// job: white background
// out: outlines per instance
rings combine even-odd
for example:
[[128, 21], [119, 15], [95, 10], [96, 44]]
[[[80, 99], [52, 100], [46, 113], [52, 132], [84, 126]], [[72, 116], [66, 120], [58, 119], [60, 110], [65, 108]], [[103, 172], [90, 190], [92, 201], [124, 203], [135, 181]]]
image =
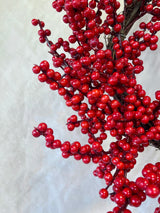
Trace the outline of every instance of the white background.
[[[100, 199], [98, 193], [99, 189], [105, 186], [104, 181], [94, 177], [91, 172], [97, 167], [92, 164], [86, 165], [71, 158], [66, 160], [62, 158], [60, 150], [52, 150], [45, 148], [44, 138], [34, 139], [31, 134], [33, 127], [38, 125], [41, 122], [45, 122], [54, 129], [55, 137], [60, 139], [73, 141], [78, 140], [83, 144], [87, 142], [87, 137], [81, 135], [79, 130], [72, 133], [68, 132], [65, 125], [67, 118], [75, 112], [65, 106], [63, 98], [57, 95], [57, 92], [51, 91], [47, 85], [38, 82], [37, 76], [32, 73], [32, 68], [33, 64], [39, 64], [42, 60], [46, 59], [51, 62], [51, 56], [47, 53], [48, 49], [45, 44], [39, 44], [37, 32], [38, 28], [31, 26], [31, 18], [38, 18], [45, 21], [46, 27], [52, 29], [52, 36], [54, 43], [58, 37], [68, 38], [70, 32], [67, 27], [62, 21], [62, 14], [52, 9], [51, 5], [52, 1], [37, 0], [6, 0], [4, 1], [0, 0], [0, 104], [0, 130], [1, 134], [0, 141], [0, 212], [3, 213], [99, 213], [105, 213], [113, 208], [110, 201]], [[159, 50], [152, 52], [148, 50], [143, 53], [141, 57], [144, 61], [145, 71], [138, 76], [138, 82], [142, 83], [148, 94], [154, 98], [154, 90], [159, 89], [160, 69]], [[160, 161], [159, 152], [149, 146], [145, 152], [140, 155], [139, 160], [134, 170], [129, 176], [132, 180], [141, 175], [141, 170], [146, 163], [150, 162], [154, 163]], [[157, 200], [148, 199], [139, 209], [133, 209], [133, 213], [138, 213], [143, 212], [150, 213], [157, 205]], [[109, 145], [109, 138], [105, 143]]]

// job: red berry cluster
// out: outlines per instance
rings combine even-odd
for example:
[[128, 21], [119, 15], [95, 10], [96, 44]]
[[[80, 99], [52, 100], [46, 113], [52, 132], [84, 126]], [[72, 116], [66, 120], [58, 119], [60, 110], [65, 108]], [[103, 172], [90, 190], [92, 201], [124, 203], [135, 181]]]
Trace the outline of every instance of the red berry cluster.
[[[138, 207], [145, 201], [146, 195], [153, 198], [157, 197], [160, 193], [160, 163], [146, 165], [142, 171], [143, 177], [139, 177], [135, 182], [128, 179], [127, 175], [134, 167], [139, 152], [143, 152], [145, 147], [151, 144], [156, 147], [160, 148], [160, 90], [155, 92], [156, 100], [152, 101], [143, 88], [136, 80], [136, 75], [143, 71], [143, 62], [140, 58], [141, 52], [148, 48], [155, 51], [157, 48], [158, 36], [156, 35], [160, 30], [160, 0], [144, 1], [146, 0], [125, 0], [124, 11], [121, 15], [117, 11], [121, 5], [118, 0], [57, 0], [52, 3], [53, 8], [58, 12], [65, 11], [63, 21], [71, 28], [72, 32], [67, 41], [60, 37], [55, 44], [47, 38], [52, 34], [50, 30], [44, 29], [45, 23], [37, 19], [31, 20], [34, 26], [39, 25], [40, 29], [38, 32], [40, 43], [46, 42], [50, 50], [52, 57], [53, 65], [58, 71], [51, 69], [48, 61], [44, 60], [38, 65], [34, 65], [33, 72], [37, 74], [40, 82], [46, 82], [49, 86], [51, 90], [57, 90], [59, 94], [64, 98], [66, 105], [74, 110], [75, 114], [70, 116], [67, 120], [67, 127], [70, 132], [76, 128], [80, 127], [82, 133], [88, 135], [88, 143], [82, 146], [78, 141], [71, 143], [68, 141], [62, 142], [54, 137], [52, 129], [48, 128], [45, 123], [41, 123], [32, 133], [34, 137], [44, 136], [46, 141], [46, 146], [52, 149], [60, 148], [63, 157], [66, 158], [73, 155], [76, 160], [82, 160], [86, 165], [91, 161], [98, 165], [93, 174], [98, 177], [105, 180], [106, 186], [99, 191], [100, 197], [105, 199], [109, 196], [112, 201], [116, 203], [116, 207], [107, 213], [128, 213], [132, 212], [127, 208], [128, 205]], [[151, 20], [147, 23], [141, 22], [139, 26], [140, 29], [136, 31], [126, 40], [126, 36], [133, 25], [137, 20], [146, 14], [150, 14]], [[103, 150], [103, 143], [107, 138], [107, 132], [117, 140], [111, 143], [108, 151]], [[58, 53], [58, 49], [63, 49], [65, 53]], [[108, 188], [112, 186], [112, 192], [108, 193]], [[102, 18], [102, 12], [106, 14], [106, 18]], [[101, 41], [102, 35], [105, 37], [104, 43]], [[155, 213], [160, 211], [159, 207], [155, 209]], [[59, 69], [63, 70], [60, 74]]]

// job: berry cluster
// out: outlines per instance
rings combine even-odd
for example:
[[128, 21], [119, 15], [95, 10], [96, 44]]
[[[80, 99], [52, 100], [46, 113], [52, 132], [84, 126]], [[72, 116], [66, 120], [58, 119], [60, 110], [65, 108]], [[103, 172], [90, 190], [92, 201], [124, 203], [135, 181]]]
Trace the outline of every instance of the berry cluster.
[[[33, 72], [37, 74], [40, 82], [46, 82], [49, 86], [51, 90], [57, 90], [60, 96], [64, 98], [66, 105], [74, 110], [75, 114], [71, 115], [67, 120], [67, 127], [69, 131], [72, 131], [80, 126], [82, 134], [88, 134], [88, 143], [82, 146], [78, 141], [71, 143], [68, 141], [62, 142], [54, 137], [52, 129], [47, 127], [46, 123], [41, 123], [34, 129], [32, 133], [34, 137], [44, 136], [46, 141], [46, 147], [53, 149], [60, 148], [63, 157], [66, 158], [73, 155], [76, 160], [81, 160], [86, 164], [92, 162], [98, 165], [93, 174], [98, 177], [105, 180], [106, 186], [98, 192], [102, 199], [109, 197], [117, 206], [107, 213], [128, 213], [132, 212], [127, 208], [128, 205], [138, 207], [145, 201], [146, 195], [152, 198], [156, 198], [160, 193], [160, 163], [153, 164], [147, 164], [142, 171], [143, 177], [139, 177], [136, 181], [132, 181], [127, 178], [127, 174], [133, 169], [139, 152], [143, 152], [145, 148], [150, 145], [160, 148], [160, 90], [155, 92], [155, 99], [153, 102], [141, 85], [137, 83], [136, 76], [144, 70], [143, 62], [140, 58], [141, 52], [149, 47], [152, 51], [157, 49], [158, 36], [156, 35], [160, 30], [160, 0], [125, 0], [123, 13], [117, 13], [120, 6], [120, 2], [116, 0], [57, 0], [52, 3], [53, 8], [58, 12], [65, 11], [63, 21], [71, 28], [72, 32], [67, 41], [60, 37], [55, 44], [47, 38], [52, 34], [50, 30], [44, 29], [45, 23], [37, 19], [32, 19], [32, 25], [41, 27], [38, 32], [40, 43], [46, 43], [50, 49], [49, 53], [51, 54], [54, 68], [58, 68], [58, 70], [51, 69], [50, 64], [45, 60], [38, 65], [34, 65]], [[127, 34], [135, 22], [146, 14], [150, 14], [151, 19], [148, 23], [142, 22], [139, 25], [139, 29], [126, 39]], [[103, 143], [107, 138], [108, 131], [116, 141], [111, 143], [108, 151], [103, 150]], [[156, 207], [155, 213], [160, 212], [160, 208]], [[112, 192], [107, 191], [109, 187], [112, 187]], [[102, 18], [102, 13], [106, 14], [106, 18]], [[104, 42], [102, 42], [102, 34], [104, 37]]]

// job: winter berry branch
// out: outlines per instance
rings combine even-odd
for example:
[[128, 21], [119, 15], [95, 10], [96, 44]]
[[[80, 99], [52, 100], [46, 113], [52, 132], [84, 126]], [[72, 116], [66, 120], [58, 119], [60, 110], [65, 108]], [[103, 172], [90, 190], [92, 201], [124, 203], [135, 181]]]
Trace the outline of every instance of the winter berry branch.
[[[157, 49], [158, 36], [156, 35], [160, 30], [160, 0], [124, 0], [124, 11], [119, 14], [120, 2], [116, 0], [57, 0], [52, 3], [53, 8], [58, 12], [65, 11], [63, 18], [63, 22], [67, 24], [71, 28], [72, 32], [67, 41], [60, 37], [55, 44], [47, 38], [52, 34], [50, 30], [44, 29], [45, 23], [37, 19], [32, 19], [32, 24], [35, 26], [39, 25], [39, 39], [41, 43], [46, 43], [49, 48], [49, 52], [52, 56], [53, 65], [55, 68], [62, 69], [63, 74], [50, 68], [48, 61], [44, 60], [38, 65], [34, 65], [33, 72], [37, 74], [40, 82], [46, 82], [49, 86], [51, 90], [57, 90], [60, 96], [63, 96], [67, 106], [72, 108], [77, 113], [67, 119], [67, 127], [69, 131], [72, 131], [80, 126], [82, 134], [88, 134], [88, 144], [82, 145], [77, 141], [71, 143], [68, 141], [62, 142], [58, 139], [54, 138], [53, 130], [47, 127], [47, 123], [41, 123], [34, 129], [32, 133], [34, 137], [44, 136], [46, 141], [46, 147], [53, 149], [60, 148], [63, 157], [66, 158], [72, 156], [77, 160], [81, 160], [86, 164], [92, 162], [99, 165], [93, 172], [93, 175], [105, 180], [106, 186], [99, 191], [100, 197], [104, 199], [108, 197], [116, 204], [116, 208], [106, 213], [130, 213], [129, 206], [139, 207], [145, 200], [147, 196], [154, 198], [158, 197], [160, 193], [160, 162], [145, 165], [142, 171], [142, 177], [138, 177], [134, 182], [127, 178], [127, 174], [135, 167], [137, 155], [150, 145], [160, 149], [160, 89], [154, 93], [156, 98], [153, 102], [141, 85], [137, 83], [136, 76], [144, 70], [143, 62], [140, 58], [142, 52], [149, 48], [153, 51]], [[130, 30], [135, 22], [149, 13], [151, 20], [147, 23], [141, 22], [138, 29], [130, 36], [126, 38]], [[106, 141], [108, 132], [117, 140], [110, 143], [110, 147], [108, 151], [103, 150], [103, 142]], [[160, 206], [155, 209], [154, 213], [160, 212]], [[110, 194], [108, 190], [112, 185], [112, 191]], [[64, 53], [59, 53], [59, 49], [63, 49]], [[103, 36], [105, 45], [101, 41]], [[72, 44], [76, 45], [73, 49]], [[158, 201], [160, 205], [160, 197]]]

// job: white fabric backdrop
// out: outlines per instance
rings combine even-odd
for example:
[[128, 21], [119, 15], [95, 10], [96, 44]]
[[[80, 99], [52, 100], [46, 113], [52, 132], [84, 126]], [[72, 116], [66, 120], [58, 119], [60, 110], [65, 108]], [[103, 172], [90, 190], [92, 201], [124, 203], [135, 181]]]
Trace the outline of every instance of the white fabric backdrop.
[[[99, 198], [98, 192], [101, 187], [105, 186], [104, 181], [94, 177], [92, 173], [96, 166], [92, 164], [86, 165], [76, 161], [72, 158], [65, 160], [61, 157], [61, 152], [58, 150], [52, 150], [45, 148], [44, 142], [43, 138], [34, 139], [31, 134], [33, 126], [37, 126], [40, 122], [45, 122], [54, 129], [56, 138], [73, 141], [78, 140], [82, 143], [87, 140], [86, 136], [79, 134], [79, 130], [72, 133], [68, 132], [65, 125], [67, 117], [73, 113], [71, 109], [66, 108], [64, 103], [63, 98], [59, 97], [56, 92], [51, 91], [46, 84], [39, 83], [36, 76], [32, 73], [32, 64], [38, 64], [45, 59], [51, 61], [51, 56], [47, 53], [48, 49], [45, 45], [41, 45], [38, 40], [37, 29], [30, 24], [32, 18], [40, 18], [46, 22], [46, 27], [52, 29], [52, 34], [54, 42], [59, 37], [67, 38], [69, 35], [68, 27], [61, 21], [62, 14], [54, 11], [51, 6], [52, 1], [37, 0], [6, 0], [4, 1], [0, 0], [0, 52], [0, 124], [1, 134], [0, 153], [0, 213], [7, 213], [92, 213], [104, 213], [108, 210], [112, 210], [112, 203], [108, 200], [103, 200]], [[148, 49], [141, 57], [144, 61], [145, 71], [138, 77], [138, 81], [143, 84], [149, 95], [154, 96], [154, 90], [159, 89], [160, 69], [159, 50], [151, 53]], [[144, 163], [150, 162], [154, 163], [160, 161], [159, 152], [149, 146], [145, 152], [140, 155], [138, 164], [130, 175], [133, 180], [140, 174]], [[144, 212], [148, 213], [153, 212], [154, 206], [157, 206], [157, 202], [151, 199], [148, 199], [139, 209], [133, 209], [133, 213], [137, 213]]]

